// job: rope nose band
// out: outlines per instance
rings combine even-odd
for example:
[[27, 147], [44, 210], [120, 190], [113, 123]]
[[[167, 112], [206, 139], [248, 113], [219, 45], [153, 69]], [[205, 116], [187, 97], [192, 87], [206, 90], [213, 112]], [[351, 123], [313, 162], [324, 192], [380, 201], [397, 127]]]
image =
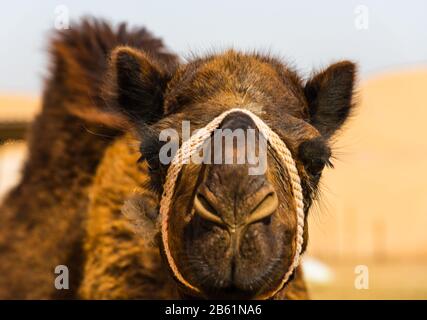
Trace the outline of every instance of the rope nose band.
[[189, 163], [190, 157], [201, 147], [205, 140], [209, 138], [214, 130], [218, 128], [224, 118], [230, 114], [236, 112], [244, 113], [250, 117], [276, 153], [281, 163], [286, 169], [290, 178], [290, 182], [295, 203], [297, 219], [296, 250], [292, 263], [283, 278], [279, 286], [274, 290], [258, 298], [264, 299], [271, 297], [281, 290], [288, 281], [294, 270], [299, 265], [303, 242], [304, 218], [304, 211], [303, 198], [300, 178], [293, 158], [291, 153], [285, 144], [276, 133], [269, 128], [267, 124], [256, 115], [249, 110], [237, 108], [233, 108], [224, 112], [218, 116], [183, 143], [176, 153], [171, 163], [167, 173], [164, 189], [160, 203], [161, 235], [166, 258], [175, 278], [183, 285], [189, 289], [197, 293], [201, 293], [200, 289], [190, 284], [182, 275], [178, 269], [170, 250], [168, 238], [168, 227], [169, 213], [175, 188], [176, 181], [184, 163]]

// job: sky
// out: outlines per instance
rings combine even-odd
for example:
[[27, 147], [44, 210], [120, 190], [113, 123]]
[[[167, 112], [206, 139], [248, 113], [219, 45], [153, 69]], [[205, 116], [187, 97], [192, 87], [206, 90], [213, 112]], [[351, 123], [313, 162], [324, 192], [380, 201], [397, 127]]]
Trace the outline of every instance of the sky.
[[114, 1], [86, 0], [60, 1], [46, 0], [42, 1], [14, 0], [2, 5], [0, 13], [0, 93], [20, 93], [39, 94], [46, 74], [47, 60], [46, 49], [49, 37], [57, 22], [63, 16], [65, 7], [71, 21], [87, 15], [104, 18], [116, 23], [125, 21], [134, 26], [145, 26], [157, 36], [161, 37], [169, 48], [184, 58], [191, 52], [201, 54], [214, 50], [221, 50], [232, 47], [236, 49], [247, 50], [255, 49], [277, 55], [296, 66], [303, 77], [309, 75], [313, 69], [318, 69], [340, 59], [349, 59], [358, 63], [362, 79], [384, 72], [427, 65], [427, 0], [399, 1], [374, 0], [342, 1], [337, 0], [315, 1], [283, 1], [219, 0], [213, 1], [199, 0], [160, 1], [128, 0]]

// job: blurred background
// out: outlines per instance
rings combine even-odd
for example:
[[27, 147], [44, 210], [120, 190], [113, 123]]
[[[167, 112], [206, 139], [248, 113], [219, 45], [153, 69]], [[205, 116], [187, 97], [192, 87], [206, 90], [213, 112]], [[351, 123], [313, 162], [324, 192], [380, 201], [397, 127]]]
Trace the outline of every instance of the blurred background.
[[[0, 168], [0, 202], [6, 191], [18, 181], [21, 167], [26, 155], [25, 132], [38, 110], [48, 64], [46, 48], [51, 29], [72, 27], [72, 21], [86, 15], [106, 18], [114, 23], [126, 21], [131, 25], [145, 25], [184, 59], [192, 53], [200, 53], [232, 47], [239, 49], [256, 49], [278, 55], [295, 65], [302, 76], [307, 77], [312, 71], [340, 59], [351, 59], [359, 64], [358, 112], [334, 145], [334, 169], [327, 169], [323, 178], [320, 197], [310, 212], [310, 243], [304, 267], [313, 299], [427, 299], [427, 127], [425, 123], [427, 115], [427, 2], [421, 0], [408, 2], [388, 1], [254, 1], [199, 1], [193, 0], [169, 1], [121, 1], [117, 2], [73, 0], [33, 2], [17, 0], [3, 5], [0, 14]], [[359, 286], [362, 267], [365, 286]]]

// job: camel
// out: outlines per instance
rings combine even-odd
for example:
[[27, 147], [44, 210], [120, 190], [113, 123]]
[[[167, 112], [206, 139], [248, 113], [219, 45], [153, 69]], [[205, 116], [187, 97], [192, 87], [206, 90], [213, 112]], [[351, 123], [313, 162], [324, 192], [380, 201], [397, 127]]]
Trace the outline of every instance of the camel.
[[[161, 240], [162, 232], [159, 226], [159, 207], [169, 166], [160, 161], [159, 152], [163, 145], [158, 135], [167, 128], [180, 132], [183, 121], [190, 121], [193, 128], [200, 129], [221, 113], [234, 108], [249, 110], [263, 120], [289, 148], [301, 181], [304, 208], [303, 253], [308, 245], [308, 230], [307, 219], [312, 202], [316, 199], [320, 177], [325, 166], [331, 166], [331, 143], [354, 109], [355, 63], [341, 61], [315, 73], [306, 82], [289, 66], [279, 59], [259, 53], [247, 53], [231, 50], [191, 59], [184, 63], [164, 51], [157, 39], [154, 52], [143, 45], [130, 43], [103, 46], [102, 55], [92, 54], [93, 47], [78, 38], [100, 39], [99, 30], [88, 23], [73, 33], [73, 44], [63, 50], [64, 61], [80, 72], [78, 77], [60, 69], [57, 76], [65, 81], [62, 87], [75, 89], [77, 94], [70, 95], [70, 117], [109, 130], [107, 140], [97, 135], [88, 135], [90, 146], [103, 143], [96, 156], [88, 160], [91, 170], [86, 176], [85, 185], [73, 175], [75, 188], [79, 191], [79, 206], [61, 191], [65, 186], [54, 185], [39, 187], [57, 194], [56, 198], [46, 196], [51, 202], [51, 211], [38, 211], [39, 225], [28, 225], [32, 218], [22, 217], [18, 222], [39, 236], [28, 240], [17, 239], [14, 245], [3, 239], [1, 251], [20, 261], [43, 260], [35, 273], [47, 283], [53, 274], [48, 274], [57, 264], [76, 265], [70, 273], [78, 274], [71, 286], [69, 298], [96, 299], [260, 299], [305, 299], [309, 297], [300, 265], [285, 284], [280, 285], [297, 251], [294, 239], [298, 229], [289, 177], [271, 151], [267, 152], [267, 171], [261, 175], [248, 175], [248, 164], [189, 164], [184, 166], [178, 178], [170, 210], [168, 234], [170, 244], [168, 253]], [[252, 120], [243, 113], [236, 112], [226, 117], [220, 124], [221, 129], [257, 129]], [[37, 242], [48, 230], [65, 242], [59, 244], [50, 235], [28, 255], [28, 246]], [[180, 274], [186, 281], [179, 280], [166, 255], [172, 255]], [[18, 292], [30, 291], [36, 280], [40, 286], [43, 282], [37, 278], [25, 288], [16, 288]], [[67, 166], [81, 166], [80, 159], [69, 159]], [[54, 222], [41, 223], [48, 214], [50, 221], [65, 216], [56, 226]], [[12, 254], [8, 246], [27, 246]], [[14, 198], [10, 196], [3, 206], [12, 207]], [[92, 60], [78, 60], [81, 51]], [[47, 148], [51, 153], [58, 152], [51, 142]], [[17, 237], [10, 226], [6, 237]], [[47, 176], [55, 175], [55, 168], [49, 166]], [[102, 72], [94, 72], [93, 65], [102, 65]], [[60, 38], [59, 43], [70, 41], [69, 35]], [[19, 216], [18, 209], [6, 215]], [[233, 146], [229, 151], [234, 154], [239, 150]], [[12, 194], [23, 194], [18, 187]], [[17, 282], [14, 275], [8, 286]], [[56, 247], [48, 258], [46, 252]], [[35, 297], [35, 290], [25, 297]], [[44, 296], [55, 297], [54, 292]], [[65, 189], [73, 193], [68, 184]]]

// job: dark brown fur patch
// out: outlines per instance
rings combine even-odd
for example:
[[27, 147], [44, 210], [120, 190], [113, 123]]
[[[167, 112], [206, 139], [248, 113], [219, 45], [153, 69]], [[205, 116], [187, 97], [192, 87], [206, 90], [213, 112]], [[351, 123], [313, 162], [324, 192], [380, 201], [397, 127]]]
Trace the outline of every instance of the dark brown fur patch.
[[168, 52], [160, 39], [153, 37], [146, 28], [129, 28], [124, 22], [113, 29], [107, 21], [91, 19], [84, 19], [77, 25], [72, 25], [70, 29], [55, 34], [50, 46], [50, 50], [52, 57], [52, 80], [63, 84], [60, 88], [69, 101], [67, 105], [71, 113], [90, 121], [100, 122], [107, 125], [121, 127], [123, 119], [114, 114], [108, 112], [104, 113], [99, 111], [110, 111], [102, 95], [102, 87], [108, 67], [111, 50], [118, 46], [128, 46], [142, 50], [148, 55], [152, 56], [166, 66], [174, 65], [177, 60], [176, 56]]

